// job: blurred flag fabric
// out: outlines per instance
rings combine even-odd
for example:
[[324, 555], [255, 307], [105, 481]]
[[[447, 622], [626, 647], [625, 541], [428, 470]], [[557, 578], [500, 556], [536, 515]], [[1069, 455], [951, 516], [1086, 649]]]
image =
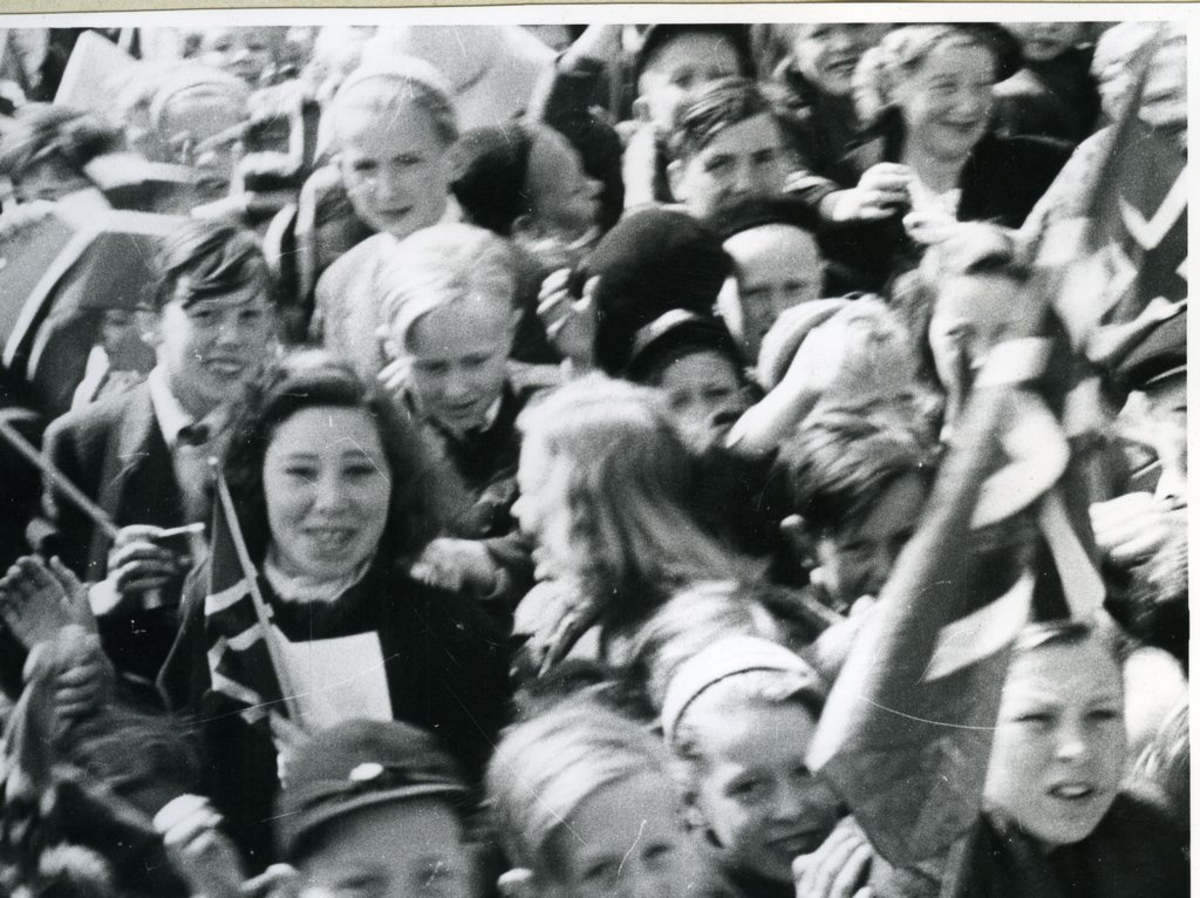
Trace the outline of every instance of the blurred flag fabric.
[[204, 605], [204, 629], [212, 689], [241, 707], [240, 714], [248, 724], [264, 723], [271, 711], [284, 712], [286, 704], [269, 646], [269, 609], [255, 607], [256, 571], [246, 563], [236, 511], [222, 479], [218, 484], [218, 500], [214, 505], [209, 586]]
[[[1139, 74], [1119, 120], [1107, 136], [1107, 160], [1075, 197], [1085, 214], [1065, 218], [1043, 233], [1025, 298], [1028, 309], [1023, 332], [995, 350], [977, 379], [916, 535], [904, 550], [832, 690], [809, 755], [809, 764], [838, 790], [878, 852], [896, 867], [912, 867], [946, 853], [978, 821], [995, 723], [1012, 643], [1029, 618], [1048, 582], [1061, 593], [1056, 613], [1086, 616], [1101, 607], [1105, 587], [1097, 571], [1086, 512], [1087, 493], [1073, 451], [1069, 418], [1090, 377], [1075, 364], [1072, 351], [1086, 353], [1106, 327], [1120, 327], [1154, 313], [1163, 289], [1174, 296], [1180, 288], [1178, 189], [1182, 168], [1167, 166], [1159, 138], [1148, 141], [1136, 119], [1149, 65], [1160, 39], [1134, 58]], [[1098, 266], [1127, 258], [1135, 272], [1100, 304], [1097, 292], [1078, 293], [1083, 282], [1095, 286]]]
[[1158, 84], [1171, 73], [1152, 77], [1154, 55], [1180, 42], [1178, 90], [1183, 90], [1182, 34], [1173, 34], [1165, 24], [1130, 60], [1133, 86], [1117, 121], [1081, 145], [1075, 165], [1068, 163], [1065, 180], [1073, 180], [1068, 169], [1081, 169], [1085, 181], [1074, 202], [1050, 187], [1045, 219], [1031, 223], [1035, 273], [1042, 278], [1075, 349], [1103, 371], [1111, 369], [1127, 351], [1160, 323], [1185, 311], [1187, 303], [1187, 242], [1188, 178], [1184, 123], [1151, 126], [1137, 114], [1144, 96], [1150, 99], [1171, 85]]

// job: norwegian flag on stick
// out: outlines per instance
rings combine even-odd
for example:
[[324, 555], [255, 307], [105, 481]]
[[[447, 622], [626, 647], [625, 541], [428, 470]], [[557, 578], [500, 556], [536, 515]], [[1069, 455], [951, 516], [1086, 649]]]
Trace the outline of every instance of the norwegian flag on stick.
[[[1180, 131], [1167, 125], [1150, 126], [1139, 114], [1157, 54], [1165, 54], [1158, 68], [1170, 77], [1169, 64], [1178, 62], [1178, 90], [1182, 90], [1185, 60], [1182, 35], [1171, 35], [1165, 22], [1129, 62], [1134, 83], [1115, 124], [1085, 141], [1031, 217], [1024, 234], [1033, 247], [1035, 269], [1076, 351], [1101, 368], [1108, 368], [1153, 328], [1187, 308], [1187, 223], [1188, 189], [1186, 148]], [[1171, 60], [1169, 50], [1178, 44], [1178, 60]]]
[[[1096, 334], [1102, 313], [1091, 308], [1089, 324], [1079, 312], [1081, 278], [1114, 240], [1116, 216], [1128, 227], [1124, 197], [1134, 172], [1118, 157], [1129, 149], [1150, 61], [1160, 41], [1142, 52], [1137, 85], [1110, 139], [1108, 161], [1076, 197], [1086, 214], [1073, 220], [1076, 237], [1066, 255], [1051, 261], [1046, 242], [1024, 296], [1023, 334], [993, 349], [974, 387], [919, 529], [899, 559], [869, 623], [860, 634], [829, 697], [808, 760], [843, 796], [876, 849], [896, 866], [912, 866], [945, 853], [978, 820], [994, 727], [1012, 643], [1031, 613], [1035, 581], [1020, 535], [1023, 522], [1038, 532], [1038, 562], [1055, 565], [1068, 612], [1084, 616], [1099, 607], [1105, 591], [1089, 552], [1090, 530], [1079, 508], [1083, 493], [1078, 465], [1057, 414], [1069, 419], [1076, 378], [1070, 352], [1060, 341], [1030, 335], [1054, 332], [1047, 311], [1052, 307], [1079, 352], [1088, 346], [1079, 336]], [[1023, 385], [1041, 375], [1041, 393]], [[1053, 377], [1042, 375], [1052, 360]]]
[[221, 477], [217, 483], [218, 500], [214, 510], [209, 589], [204, 603], [204, 626], [208, 663], [213, 690], [242, 706], [241, 715], [250, 724], [264, 722], [272, 711], [281, 711], [295, 720], [289, 696], [293, 694], [279, 678], [283, 667], [275, 661], [271, 612], [260, 593], [255, 569], [247, 551], [227, 484]]
[[942, 467], [920, 528], [899, 558], [869, 622], [860, 633], [830, 695], [809, 755], [809, 765], [827, 779], [847, 802], [877, 851], [896, 866], [912, 866], [945, 850], [976, 820], [1010, 644], [1028, 618], [1033, 586], [1019, 553], [1004, 546], [982, 551], [971, 525], [990, 475], [1003, 470], [1006, 454], [1001, 440], [1024, 400], [1013, 387], [978, 388], [967, 406], [957, 440]]

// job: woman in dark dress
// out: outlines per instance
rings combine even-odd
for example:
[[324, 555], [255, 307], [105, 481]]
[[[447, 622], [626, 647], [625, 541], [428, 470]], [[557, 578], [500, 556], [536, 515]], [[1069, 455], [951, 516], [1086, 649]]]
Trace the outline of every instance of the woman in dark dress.
[[[206, 750], [212, 797], [255, 867], [270, 860], [267, 821], [278, 783], [276, 765], [286, 766], [291, 740], [349, 717], [402, 720], [432, 730], [469, 773], [480, 774], [507, 709], [507, 661], [500, 638], [478, 607], [461, 595], [435, 590], [413, 581], [408, 567], [439, 529], [447, 497], [455, 493], [425, 458], [415, 433], [384, 399], [365, 386], [350, 369], [320, 353], [305, 353], [284, 361], [264, 382], [242, 413], [225, 459], [226, 498], [240, 522], [253, 582], [244, 576], [218, 513], [210, 559], [194, 572], [185, 591], [181, 631], [159, 681], [168, 706], [194, 715]], [[265, 608], [266, 623], [255, 610], [254, 587]]]
[[999, 65], [996, 49], [985, 33], [971, 26], [915, 25], [893, 30], [863, 56], [856, 75], [859, 112], [874, 136], [853, 151], [862, 176], [856, 188], [831, 194], [821, 201], [822, 214], [836, 223], [822, 247], [833, 261], [852, 267], [861, 280], [861, 289], [882, 290], [890, 276], [916, 266], [922, 245], [938, 241], [956, 221], [986, 221], [1017, 229], [1068, 159], [1070, 147], [1051, 140], [1029, 137], [1000, 137], [992, 132], [993, 89]]

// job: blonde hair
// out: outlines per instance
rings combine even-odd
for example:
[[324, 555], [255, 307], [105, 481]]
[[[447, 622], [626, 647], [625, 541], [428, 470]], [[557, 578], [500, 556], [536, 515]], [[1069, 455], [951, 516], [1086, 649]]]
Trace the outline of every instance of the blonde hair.
[[444, 223], [420, 229], [402, 240], [390, 254], [378, 280], [382, 319], [394, 344], [390, 351], [403, 351], [412, 328], [422, 317], [434, 310], [465, 299], [502, 300], [506, 310], [513, 310], [517, 284], [512, 252], [504, 240], [486, 229], [459, 223]]
[[932, 24], [907, 26], [891, 31], [875, 46], [865, 52], [855, 72], [854, 81], [855, 103], [861, 120], [867, 125], [877, 125], [885, 114], [896, 107], [898, 88], [920, 70], [935, 51], [946, 46], [978, 47], [987, 50], [995, 58], [996, 52], [982, 34], [962, 25]]
[[671, 782], [669, 759], [662, 743], [637, 723], [598, 703], [586, 702], [557, 706], [527, 722], [512, 727], [504, 735], [488, 767], [486, 785], [494, 826], [510, 861], [554, 882], [565, 868], [560, 836], [569, 831], [567, 820], [591, 797], [607, 787], [649, 772]]
[[694, 470], [685, 442], [659, 396], [651, 390], [597, 375], [569, 384], [527, 410], [518, 421], [527, 443], [540, 446], [561, 471], [562, 494], [554, 498], [567, 508], [574, 568], [571, 572], [589, 597], [604, 601], [607, 621], [617, 625], [641, 618], [664, 600], [671, 588], [692, 580], [752, 576], [748, 563], [702, 529], [693, 512]]

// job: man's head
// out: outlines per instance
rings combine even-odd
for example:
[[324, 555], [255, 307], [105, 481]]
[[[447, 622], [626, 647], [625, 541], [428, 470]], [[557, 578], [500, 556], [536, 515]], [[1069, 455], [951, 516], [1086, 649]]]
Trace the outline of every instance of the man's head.
[[781, 450], [778, 462], [785, 476], [795, 517], [784, 523], [803, 560], [813, 571], [813, 579], [824, 587], [835, 605], [847, 606], [863, 596], [878, 596], [903, 546], [915, 531], [932, 477], [933, 466], [926, 446], [917, 434], [888, 420], [853, 414], [838, 414], [807, 422]]
[[506, 365], [520, 314], [514, 305], [516, 281], [511, 254], [504, 240], [489, 231], [465, 224], [443, 224], [421, 230], [400, 243], [379, 280], [384, 325], [390, 355], [409, 366], [411, 392], [422, 414], [458, 435], [485, 425], [491, 409], [500, 400], [506, 378]]
[[745, 28], [737, 25], [664, 24], [651, 26], [646, 33], [635, 64], [638, 95], [634, 108], [638, 119], [651, 123], [660, 133], [668, 133], [675, 127], [680, 113], [701, 90], [714, 81], [737, 76], [752, 76], [752, 66]]
[[771, 104], [760, 88], [751, 79], [737, 78], [714, 83], [699, 94], [683, 112], [671, 136], [669, 150], [672, 160], [668, 170], [673, 196], [685, 205], [690, 213], [702, 219], [712, 219], [733, 202], [753, 197], [769, 198], [781, 194], [791, 167], [783, 133]]
[[165, 239], [156, 262], [161, 277], [153, 293], [154, 312], [142, 338], [156, 350], [158, 365], [164, 370], [169, 386], [181, 405], [194, 416], [203, 417], [219, 405], [235, 399], [246, 384], [255, 379], [269, 355], [274, 333], [274, 286], [256, 236], [235, 224], [212, 221], [198, 221], [185, 226]]
[[426, 893], [434, 883], [439, 897], [470, 898], [478, 893], [474, 856], [466, 834], [464, 807], [467, 789], [451, 762], [430, 734], [404, 723], [350, 720], [316, 734], [298, 750], [289, 768], [289, 780], [278, 801], [278, 839], [284, 857], [298, 869], [307, 884], [335, 895], [351, 891], [384, 898], [399, 898]]
[[399, 56], [386, 64], [363, 66], [346, 78], [328, 108], [342, 181], [357, 216], [371, 228], [401, 238], [438, 222], [445, 214], [450, 181], [449, 148], [459, 136], [451, 90], [437, 71], [423, 61]]

